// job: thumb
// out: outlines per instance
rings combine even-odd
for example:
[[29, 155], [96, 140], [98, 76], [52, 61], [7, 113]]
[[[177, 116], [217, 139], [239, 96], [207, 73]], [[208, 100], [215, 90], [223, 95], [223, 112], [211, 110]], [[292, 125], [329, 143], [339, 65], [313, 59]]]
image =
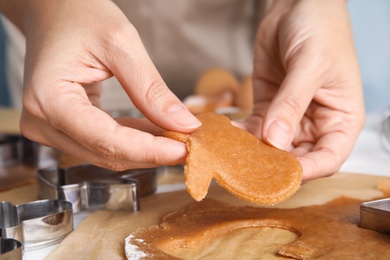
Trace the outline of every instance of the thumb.
[[317, 89], [318, 83], [314, 79], [310, 80], [307, 75], [311, 75], [304, 70], [298, 68], [288, 72], [278, 91], [272, 101], [265, 116], [262, 128], [262, 137], [264, 141], [280, 149], [286, 150], [292, 142], [295, 134], [302, 118], [309, 105], [312, 100]]
[[116, 77], [136, 107], [152, 122], [162, 128], [185, 133], [190, 132], [201, 125], [200, 121], [196, 118], [168, 88], [155, 67], [145, 49], [137, 33], [128, 37], [129, 41], [119, 40], [115, 44], [123, 43], [119, 46], [115, 46], [112, 51], [106, 54], [109, 68]]

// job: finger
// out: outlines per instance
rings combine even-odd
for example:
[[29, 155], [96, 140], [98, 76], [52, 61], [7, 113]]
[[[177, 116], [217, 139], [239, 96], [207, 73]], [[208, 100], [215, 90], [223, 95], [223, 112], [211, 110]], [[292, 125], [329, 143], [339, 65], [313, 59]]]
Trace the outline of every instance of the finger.
[[303, 180], [306, 181], [322, 177], [330, 176], [338, 171], [342, 165], [342, 163], [346, 160], [352, 149], [350, 144], [354, 142], [350, 135], [337, 131], [325, 135], [314, 145], [307, 143], [300, 145], [291, 152], [296, 155], [302, 166], [303, 170]]
[[34, 137], [35, 141], [48, 146], [57, 148], [65, 153], [70, 154], [82, 160], [101, 167], [110, 169], [120, 171], [128, 169], [141, 168], [149, 168], [157, 166], [156, 164], [148, 163], [140, 163], [127, 160], [123, 160], [103, 157], [102, 155], [97, 154], [93, 151], [89, 150], [83, 146], [76, 142], [71, 138], [63, 133], [55, 130], [49, 126], [45, 124], [40, 124], [40, 132], [46, 134], [43, 136], [38, 135], [40, 134], [35, 134]]
[[[93, 151], [89, 150], [76, 142], [68, 136], [58, 131], [53, 131], [53, 129], [46, 129], [44, 139], [37, 140], [38, 142], [52, 146], [66, 153], [71, 154], [79, 158], [92, 164], [117, 171], [120, 171], [128, 169], [141, 168], [146, 168], [155, 167], [161, 165], [175, 165], [185, 163], [185, 155], [179, 158], [169, 158], [170, 153], [164, 151], [161, 155], [168, 155], [168, 158], [160, 157], [153, 157], [152, 153], [143, 155], [142, 153], [135, 154], [136, 148], [132, 154], [128, 154], [129, 157], [133, 157], [129, 160], [128, 158], [121, 159], [121, 157], [115, 158], [103, 154], [98, 154]], [[168, 150], [171, 145], [164, 140], [161, 145], [155, 145], [158, 146], [165, 146]], [[179, 146], [183, 146], [181, 142], [177, 142]], [[157, 137], [156, 138], [166, 139], [167, 138]]]
[[201, 125], [200, 121], [190, 112], [168, 88], [150, 59], [137, 33], [134, 28], [129, 26], [128, 30], [123, 35], [111, 41], [116, 44], [108, 51], [109, 55], [105, 56], [107, 65], [116, 77], [132, 100], [135, 106], [149, 119], [157, 125], [165, 129], [181, 132], [190, 132]]
[[299, 143], [295, 148], [292, 144], [289, 152], [296, 157], [304, 156], [306, 154], [312, 151], [313, 150], [314, 144], [311, 142], [302, 142], [304, 143]]
[[303, 116], [314, 96], [321, 84], [318, 79], [315, 78], [316, 72], [311, 73], [312, 67], [305, 66], [304, 68], [295, 66], [287, 74], [277, 93], [273, 99], [265, 116], [262, 128], [262, 138], [267, 142], [280, 149], [286, 149], [291, 143], [295, 133]]
[[140, 131], [147, 132], [155, 136], [158, 136], [163, 134], [161, 133], [165, 130], [157, 126], [145, 118], [139, 118], [121, 117], [117, 117], [119, 118], [114, 118], [120, 125], [140, 130]]
[[[49, 122], [58, 127], [61, 131], [55, 129], [41, 121], [37, 124], [36, 118], [23, 111], [21, 119], [21, 128], [22, 132], [26, 137], [38, 142], [52, 146], [92, 163], [103, 167], [115, 170], [122, 170], [127, 168], [142, 167], [148, 167], [156, 165], [174, 165], [183, 162], [187, 152], [184, 144], [167, 138], [159, 137], [133, 129], [119, 125], [116, 121], [97, 108], [90, 105], [83, 108], [79, 105], [71, 105], [76, 110], [69, 109], [69, 111], [53, 113], [57, 116]], [[60, 102], [58, 107], [63, 107]]]

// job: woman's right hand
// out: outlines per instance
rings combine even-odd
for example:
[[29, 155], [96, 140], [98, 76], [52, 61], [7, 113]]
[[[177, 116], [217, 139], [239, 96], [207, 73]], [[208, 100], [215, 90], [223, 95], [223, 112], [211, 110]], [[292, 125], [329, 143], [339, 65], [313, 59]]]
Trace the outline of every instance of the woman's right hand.
[[[184, 144], [164, 137], [155, 136], [163, 129], [186, 133], [193, 131], [201, 124], [184, 106], [180, 101], [167, 87], [149, 57], [136, 30], [116, 5], [110, 0], [41, 0], [25, 1], [20, 6], [23, 20], [10, 14], [10, 19], [20, 26], [26, 37], [27, 50], [25, 64], [23, 108], [20, 124], [23, 135], [32, 140], [61, 150], [96, 165], [115, 170], [122, 170], [131, 168], [152, 167], [158, 165], [172, 165], [183, 162], [187, 152]], [[99, 108], [99, 101], [102, 81], [113, 76], [117, 78], [133, 103], [150, 120], [126, 118], [115, 120]]]

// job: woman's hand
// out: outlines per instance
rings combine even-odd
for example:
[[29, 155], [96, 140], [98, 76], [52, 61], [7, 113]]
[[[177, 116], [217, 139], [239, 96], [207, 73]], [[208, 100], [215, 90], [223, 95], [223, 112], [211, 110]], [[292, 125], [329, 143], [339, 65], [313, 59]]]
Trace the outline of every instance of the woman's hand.
[[303, 168], [304, 181], [330, 175], [336, 172], [349, 155], [364, 124], [364, 107], [361, 82], [348, 13], [345, 1], [335, 0], [322, 1], [300, 0], [275, 0], [270, 10], [260, 25], [255, 45], [254, 82], [254, 99], [255, 105], [253, 115], [245, 122], [247, 129], [275, 147], [288, 150], [298, 158]]
[[[185, 133], [193, 130], [201, 124], [182, 104], [178, 99], [167, 87], [151, 61], [136, 30], [113, 2], [108, 0], [38, 0], [24, 2], [21, 6], [24, 19], [20, 23], [26, 36], [27, 48], [25, 66], [23, 108], [20, 124], [23, 135], [30, 139], [59, 149], [96, 165], [116, 170], [164, 165], [171, 165], [183, 162], [186, 155], [185, 144], [170, 139], [155, 136], [162, 128]], [[113, 119], [99, 108], [101, 81], [115, 75], [132, 101], [150, 121], [130, 118]]]

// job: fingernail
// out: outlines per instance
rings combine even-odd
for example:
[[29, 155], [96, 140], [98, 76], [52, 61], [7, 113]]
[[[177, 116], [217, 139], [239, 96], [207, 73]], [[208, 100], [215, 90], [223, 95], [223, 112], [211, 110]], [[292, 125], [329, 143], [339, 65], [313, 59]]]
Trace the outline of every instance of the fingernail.
[[290, 141], [290, 135], [289, 126], [285, 123], [281, 121], [275, 120], [270, 125], [268, 129], [267, 137], [267, 141], [277, 148], [285, 150], [288, 146]]
[[177, 124], [183, 127], [188, 128], [196, 128], [200, 126], [201, 126], [201, 122], [183, 105], [179, 104], [176, 104], [172, 106], [168, 110], [170, 118]]

